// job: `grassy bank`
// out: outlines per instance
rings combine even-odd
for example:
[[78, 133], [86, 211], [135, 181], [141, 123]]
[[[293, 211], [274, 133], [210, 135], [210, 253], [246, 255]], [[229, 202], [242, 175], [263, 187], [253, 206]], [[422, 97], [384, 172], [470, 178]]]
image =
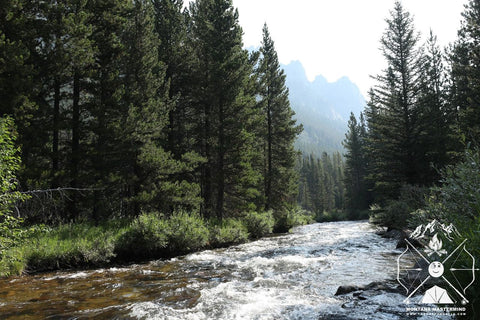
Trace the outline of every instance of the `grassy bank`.
[[64, 225], [51, 228], [47, 227], [37, 227], [24, 240], [0, 254], [0, 277], [19, 274], [63, 269], [101, 267], [114, 264], [143, 261], [149, 259], [166, 258], [204, 249], [222, 247], [241, 243], [258, 238], [273, 232], [284, 232], [295, 226], [312, 222], [311, 217], [301, 210], [291, 209], [281, 213], [263, 212], [249, 212], [238, 218], [230, 218], [221, 220], [213, 219], [208, 220], [195, 213], [179, 212], [167, 217], [157, 213], [143, 214], [132, 220], [122, 220], [108, 221], [97, 225], [87, 222]]

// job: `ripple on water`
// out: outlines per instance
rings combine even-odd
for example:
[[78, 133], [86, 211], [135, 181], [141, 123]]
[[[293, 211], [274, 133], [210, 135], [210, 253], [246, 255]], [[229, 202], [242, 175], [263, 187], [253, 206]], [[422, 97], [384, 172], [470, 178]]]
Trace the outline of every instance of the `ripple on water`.
[[387, 309], [399, 304], [396, 296], [384, 296], [374, 299], [361, 308], [354, 309], [348, 308], [353, 302], [333, 296], [339, 285], [363, 285], [392, 277], [396, 269], [394, 242], [376, 236], [366, 221], [316, 224], [295, 228], [293, 233], [270, 237], [228, 248], [200, 252], [164, 261], [157, 261], [125, 268], [114, 268], [75, 272], [64, 272], [15, 278], [9, 281], [0, 280], [0, 314], [12, 315], [13, 319], [22, 319], [21, 316], [13, 317], [20, 310], [34, 319], [63, 317], [67, 314], [82, 318], [173, 319], [318, 319], [323, 315], [337, 313], [347, 315], [358, 309], [359, 314], [371, 315], [371, 310], [380, 307]]

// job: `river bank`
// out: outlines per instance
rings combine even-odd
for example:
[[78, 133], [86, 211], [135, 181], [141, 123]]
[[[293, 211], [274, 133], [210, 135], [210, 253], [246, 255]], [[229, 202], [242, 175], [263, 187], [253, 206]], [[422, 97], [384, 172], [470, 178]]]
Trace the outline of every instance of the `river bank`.
[[85, 222], [63, 225], [57, 227], [35, 226], [22, 231], [24, 235], [17, 244], [0, 253], [0, 277], [58, 270], [102, 268], [157, 259], [166, 259], [188, 253], [206, 249], [220, 248], [247, 242], [275, 232], [285, 232], [295, 226], [312, 222], [312, 217], [299, 210], [289, 210], [280, 215], [272, 212], [248, 212], [240, 219], [227, 218], [221, 221], [216, 219], [205, 219], [198, 214], [182, 212], [178, 212], [168, 217], [153, 213], [141, 215], [133, 220], [124, 219], [107, 221], [99, 224]]
[[[335, 296], [338, 287], [344, 285], [365, 286], [372, 282], [386, 283], [395, 276], [397, 251], [395, 241], [381, 238], [367, 221], [313, 224], [294, 228], [291, 233], [273, 236], [226, 248], [202, 251], [166, 260], [160, 260], [119, 268], [107, 268], [83, 271], [46, 273], [0, 280], [0, 312], [7, 319], [42, 319], [48, 316], [63, 318], [75, 317], [79, 318], [166, 319], [317, 319], [353, 319], [383, 316], [384, 319], [391, 319], [394, 312], [403, 312], [400, 293], [382, 293], [375, 298], [362, 300], [365, 296], [360, 295], [353, 300], [353, 293]], [[360, 307], [360, 303], [371, 307]]]

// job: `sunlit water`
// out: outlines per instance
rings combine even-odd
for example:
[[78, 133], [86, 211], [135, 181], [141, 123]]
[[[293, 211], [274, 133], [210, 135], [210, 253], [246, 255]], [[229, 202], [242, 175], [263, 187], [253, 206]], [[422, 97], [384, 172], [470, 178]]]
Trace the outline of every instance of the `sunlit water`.
[[362, 319], [400, 319], [394, 314], [401, 311], [402, 295], [387, 293], [374, 297], [364, 305], [354, 306], [344, 296], [334, 297], [335, 292], [340, 285], [365, 285], [371, 282], [395, 278], [396, 261], [399, 251], [395, 251], [395, 241], [379, 238], [367, 222], [339, 222], [308, 225], [294, 229], [292, 233], [268, 238], [226, 249], [209, 250], [166, 261], [155, 261], [151, 263], [126, 267], [73, 272], [60, 272], [0, 280], [0, 319], [7, 319], [88, 319], [255, 319], [327, 319], [332, 315]]

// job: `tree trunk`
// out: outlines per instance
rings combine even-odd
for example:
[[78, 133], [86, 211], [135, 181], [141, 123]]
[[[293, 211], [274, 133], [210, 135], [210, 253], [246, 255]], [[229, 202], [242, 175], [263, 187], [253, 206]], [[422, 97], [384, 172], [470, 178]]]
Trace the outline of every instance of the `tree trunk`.
[[[71, 187], [78, 187], [78, 169], [79, 163], [80, 129], [80, 76], [78, 70], [74, 71], [73, 86], [73, 94], [72, 117], [72, 126], [71, 155]], [[78, 210], [76, 206], [76, 195], [77, 194], [73, 193], [71, 198], [70, 205], [70, 213], [72, 220], [77, 216]]]
[[52, 188], [58, 187], [58, 181], [57, 174], [59, 170], [59, 130], [60, 114], [59, 116], [60, 110], [60, 84], [58, 80], [59, 79], [55, 79], [54, 84], [54, 98], [53, 121], [53, 126], [52, 149], [52, 180], [51, 184]]

